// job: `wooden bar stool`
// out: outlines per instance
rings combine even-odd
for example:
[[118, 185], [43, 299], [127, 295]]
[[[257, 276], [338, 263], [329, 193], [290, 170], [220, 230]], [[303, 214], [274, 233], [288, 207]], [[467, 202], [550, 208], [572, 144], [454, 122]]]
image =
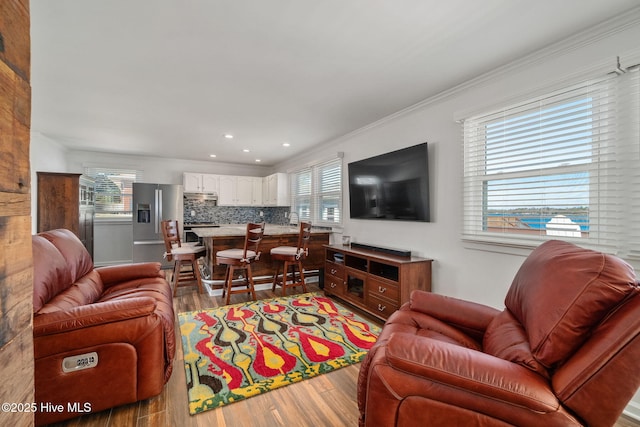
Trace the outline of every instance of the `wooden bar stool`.
[[[308, 255], [308, 245], [311, 234], [311, 222], [300, 222], [300, 229], [298, 239], [297, 247], [291, 246], [281, 246], [272, 248], [270, 252], [271, 258], [275, 261], [283, 261], [283, 270], [281, 282], [278, 284], [278, 276], [281, 264], [277, 264], [273, 282], [272, 291], [275, 291], [276, 285], [282, 286], [282, 295], [285, 296], [287, 288], [302, 286], [303, 291], [307, 293], [302, 262]], [[288, 279], [289, 268], [292, 268], [292, 273], [291, 283], [288, 283]], [[296, 280], [296, 266], [299, 273], [299, 280]]]
[[[197, 259], [205, 255], [206, 251], [205, 247], [187, 243], [183, 245], [180, 238], [179, 226], [177, 220], [162, 220], [161, 225], [166, 250], [164, 257], [169, 261], [174, 261], [173, 278], [173, 294], [176, 295], [177, 289], [184, 282], [196, 282], [199, 294], [204, 292], [202, 282], [200, 270], [198, 264]], [[190, 267], [184, 271], [183, 266]]]
[[[260, 256], [259, 245], [263, 237], [265, 223], [247, 223], [244, 246], [242, 249], [229, 249], [216, 252], [216, 265], [227, 265], [223, 290], [223, 298], [226, 293], [226, 305], [230, 305], [230, 298], [231, 294], [246, 293], [250, 293], [254, 302], [256, 299], [254, 284], [251, 268], [251, 262], [258, 260]], [[246, 289], [240, 289], [232, 290], [234, 270], [242, 269], [246, 270]]]

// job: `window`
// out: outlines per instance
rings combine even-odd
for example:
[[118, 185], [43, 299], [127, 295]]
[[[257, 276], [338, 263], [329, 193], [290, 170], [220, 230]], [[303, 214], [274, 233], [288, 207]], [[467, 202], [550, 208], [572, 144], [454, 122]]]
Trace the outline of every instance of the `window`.
[[132, 183], [142, 181], [142, 171], [127, 169], [88, 167], [85, 170], [85, 174], [95, 179], [95, 206], [96, 218], [130, 218], [132, 215]]
[[[527, 245], [553, 238], [574, 241], [583, 245], [624, 252], [621, 242], [629, 240], [634, 221], [640, 214], [639, 195], [630, 184], [635, 179], [639, 185], [638, 172], [640, 161], [638, 66], [621, 75], [614, 74], [582, 83], [490, 113], [464, 119], [464, 196], [463, 239], [500, 244]], [[640, 235], [640, 226], [635, 234]]]
[[341, 223], [342, 205], [342, 158], [338, 158], [328, 161], [309, 166], [291, 173], [291, 197], [292, 211], [298, 214], [300, 220], [310, 221], [315, 225], [325, 225], [329, 226]]

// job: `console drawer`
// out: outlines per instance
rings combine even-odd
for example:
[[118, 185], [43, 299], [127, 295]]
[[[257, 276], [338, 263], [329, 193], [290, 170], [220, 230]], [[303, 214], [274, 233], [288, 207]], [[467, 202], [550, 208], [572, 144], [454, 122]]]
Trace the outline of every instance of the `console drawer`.
[[344, 265], [327, 261], [325, 265], [325, 274], [336, 277], [344, 277]]
[[344, 281], [343, 277], [337, 277], [333, 275], [325, 275], [325, 282], [324, 291], [332, 294], [343, 295], [344, 293]]
[[390, 302], [387, 300], [380, 299], [375, 296], [370, 294], [368, 299], [367, 306], [372, 312], [386, 319], [398, 309], [398, 305]]
[[399, 292], [397, 284], [393, 284], [380, 280], [375, 279], [370, 276], [368, 286], [368, 291], [370, 296], [377, 297], [382, 297], [398, 303], [399, 296]]

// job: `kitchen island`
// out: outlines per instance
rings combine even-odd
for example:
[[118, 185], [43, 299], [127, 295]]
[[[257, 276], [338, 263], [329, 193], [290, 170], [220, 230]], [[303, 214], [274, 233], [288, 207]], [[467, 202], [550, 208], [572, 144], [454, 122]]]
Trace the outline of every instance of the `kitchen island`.
[[[211, 273], [211, 279], [223, 281], [225, 276], [226, 266], [218, 266], [215, 262], [215, 254], [219, 251], [232, 248], [243, 248], [246, 230], [246, 224], [230, 224], [212, 228], [197, 228], [192, 231], [201, 238], [206, 249], [205, 263]], [[252, 272], [256, 283], [262, 283], [271, 282], [276, 269], [276, 262], [271, 260], [270, 249], [279, 246], [296, 246], [299, 233], [299, 226], [266, 224], [264, 235], [259, 247], [260, 259], [252, 264]], [[329, 244], [330, 229], [324, 228], [312, 227], [311, 236], [308, 247], [309, 255], [303, 263], [306, 275], [308, 270], [317, 270], [324, 267], [324, 245]], [[213, 288], [222, 288], [222, 282], [213, 284]]]

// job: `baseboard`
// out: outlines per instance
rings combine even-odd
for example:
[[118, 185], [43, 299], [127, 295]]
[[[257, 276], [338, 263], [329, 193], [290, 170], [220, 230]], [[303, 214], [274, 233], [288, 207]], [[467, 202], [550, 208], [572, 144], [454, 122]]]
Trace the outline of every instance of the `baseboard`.
[[[202, 280], [202, 281], [208, 295], [212, 297], [222, 297], [222, 289], [212, 289], [211, 284], [221, 284], [224, 282], [221, 280]], [[272, 287], [272, 283], [263, 283], [257, 284], [254, 287], [256, 291], [266, 290], [270, 290]], [[305, 278], [305, 283], [314, 283], [318, 282], [318, 277], [317, 276], [313, 277]], [[262, 276], [260, 277], [255, 277], [254, 280], [271, 277], [272, 276]]]
[[627, 406], [623, 412], [623, 414], [627, 416], [628, 417], [640, 422], [640, 402], [637, 402], [632, 400]]

